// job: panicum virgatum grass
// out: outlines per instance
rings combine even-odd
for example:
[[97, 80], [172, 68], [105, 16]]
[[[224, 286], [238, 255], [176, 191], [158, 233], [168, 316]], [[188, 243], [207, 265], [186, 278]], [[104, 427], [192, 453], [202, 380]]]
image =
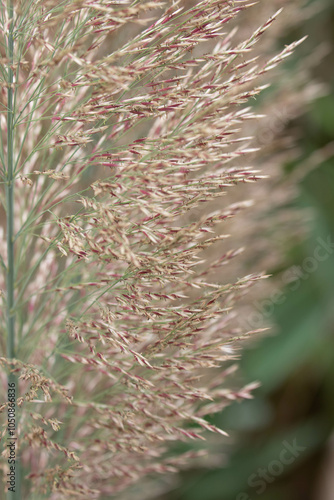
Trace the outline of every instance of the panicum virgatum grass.
[[[223, 195], [228, 188], [262, 177], [252, 167], [238, 166], [238, 158], [253, 152], [241, 131], [243, 121], [259, 119], [245, 103], [264, 88], [263, 75], [290, 54], [296, 44], [286, 47], [281, 53], [266, 61], [254, 57], [253, 48], [276, 15], [242, 42], [234, 42], [235, 29], [228, 28], [241, 11], [251, 6], [247, 1], [204, 0], [190, 3], [179, 1], [11, 0], [1, 3], [1, 141], [0, 145], [2, 218], [0, 247], [2, 271], [1, 376], [3, 391], [2, 406], [4, 451], [7, 438], [7, 382], [17, 384], [16, 493], [8, 493], [11, 499], [32, 499], [109, 498], [150, 474], [175, 472], [197, 454], [167, 455], [168, 444], [177, 440], [203, 439], [206, 431], [224, 434], [204, 417], [225, 407], [231, 400], [250, 397], [251, 385], [237, 392], [226, 387], [223, 361], [234, 359], [235, 333], [230, 325], [235, 298], [263, 275], [248, 276], [229, 284], [211, 278], [240, 251], [232, 249], [213, 262], [205, 258], [204, 250], [227, 236], [216, 233], [217, 225], [249, 206], [247, 202], [224, 206], [190, 221], [186, 214]], [[2, 452], [3, 492], [8, 471], [8, 451]]]

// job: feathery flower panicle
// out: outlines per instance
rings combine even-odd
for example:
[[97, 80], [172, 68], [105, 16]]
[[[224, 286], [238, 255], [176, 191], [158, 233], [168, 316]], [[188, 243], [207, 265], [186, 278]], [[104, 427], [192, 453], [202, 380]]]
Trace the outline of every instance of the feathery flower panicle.
[[0, 361], [4, 374], [18, 378], [18, 442], [25, 498], [92, 498], [119, 493], [149, 474], [175, 472], [197, 455], [194, 451], [175, 456], [166, 453], [174, 440], [204, 439], [205, 431], [227, 434], [204, 419], [210, 413], [219, 411], [235, 399], [249, 398], [254, 384], [238, 391], [226, 387], [225, 379], [232, 370], [221, 367], [224, 361], [237, 358], [233, 344], [243, 335], [230, 325], [235, 299], [264, 275], [247, 276], [232, 283], [212, 282], [212, 276], [241, 251], [232, 249], [213, 262], [206, 258], [205, 250], [229, 235], [218, 233], [217, 226], [247, 208], [248, 202], [236, 203], [211, 212], [203, 210], [195, 222], [188, 221], [187, 214], [224, 194], [228, 188], [262, 178], [257, 169], [238, 165], [238, 160], [253, 151], [249, 138], [242, 135], [243, 122], [260, 118], [245, 104], [266, 86], [262, 77], [292, 52], [297, 42], [265, 62], [253, 56], [253, 47], [275, 19], [275, 15], [243, 42], [234, 42], [234, 32], [227, 24], [253, 4], [247, 1], [201, 0], [187, 8], [182, 0], [166, 1], [23, 0], [1, 5], [1, 124], [3, 132], [0, 147], [2, 185], [7, 222], [0, 230], [10, 236], [0, 243], [3, 271], [0, 288], [8, 292], [3, 302], [2, 348], [12, 346]]

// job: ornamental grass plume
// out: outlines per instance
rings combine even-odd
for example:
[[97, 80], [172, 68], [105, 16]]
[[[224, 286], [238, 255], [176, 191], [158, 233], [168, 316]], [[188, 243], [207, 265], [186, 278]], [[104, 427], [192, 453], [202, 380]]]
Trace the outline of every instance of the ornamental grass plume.
[[[229, 371], [222, 362], [236, 358], [233, 344], [241, 337], [230, 324], [237, 296], [264, 275], [250, 275], [231, 283], [220, 283], [215, 276], [240, 250], [230, 250], [211, 262], [203, 251], [228, 236], [217, 233], [217, 226], [249, 206], [248, 201], [205, 211], [192, 223], [188, 216], [194, 209], [220, 197], [231, 187], [262, 177], [253, 167], [238, 166], [238, 158], [253, 152], [241, 130], [244, 121], [260, 119], [245, 104], [265, 87], [263, 76], [291, 53], [297, 43], [287, 46], [281, 53], [266, 61], [256, 60], [252, 49], [278, 13], [243, 41], [234, 43], [235, 30], [228, 29], [240, 12], [252, 6], [252, 2], [205, 0], [195, 2], [169, 1], [13, 0], [1, 3], [1, 193], [4, 218], [1, 228], [2, 350], [1, 365], [2, 397], [3, 491], [11, 487], [6, 475], [13, 471], [15, 487], [9, 490], [8, 498], [42, 499], [111, 498], [150, 474], [175, 472], [198, 453], [170, 454], [170, 442], [204, 438], [206, 431], [225, 435], [224, 431], [210, 424], [205, 416], [220, 410], [235, 399], [251, 397], [252, 385], [237, 391], [225, 385]], [[15, 462], [11, 470], [7, 415], [15, 413]]]

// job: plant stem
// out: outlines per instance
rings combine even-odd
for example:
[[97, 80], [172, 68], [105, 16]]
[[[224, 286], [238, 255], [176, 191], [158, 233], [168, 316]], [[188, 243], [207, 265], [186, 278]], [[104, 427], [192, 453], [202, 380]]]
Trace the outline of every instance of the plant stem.
[[[7, 119], [7, 176], [5, 186], [6, 193], [7, 217], [7, 274], [6, 278], [7, 294], [7, 308], [6, 312], [7, 318], [7, 358], [10, 360], [15, 358], [15, 320], [14, 297], [15, 276], [14, 261], [14, 133], [13, 84], [14, 80], [13, 75], [14, 46], [13, 25], [13, 16], [14, 12], [12, 0], [10, 0], [8, 7], [8, 11], [10, 22], [9, 32], [7, 40], [8, 54], [9, 63], [8, 68], [8, 78], [7, 82], [8, 86]], [[20, 471], [18, 456], [17, 441], [15, 441], [15, 491], [8, 491], [7, 496], [8, 500], [18, 500], [21, 498]], [[8, 384], [15, 384], [15, 395], [17, 395], [17, 377], [11, 370], [8, 376]], [[18, 416], [16, 412], [16, 427], [18, 420]], [[15, 434], [16, 439], [18, 434]]]
[[[7, 176], [6, 189], [7, 211], [7, 251], [8, 255], [7, 270], [7, 323], [8, 327], [7, 348], [7, 355], [10, 359], [15, 357], [15, 317], [13, 309], [14, 305], [14, 183], [13, 160], [13, 95], [13, 70], [11, 66], [13, 63], [13, 39], [12, 24], [11, 22], [10, 31], [8, 37], [8, 49], [10, 64], [8, 71], [8, 99], [7, 122]], [[10, 1], [9, 12], [9, 17], [12, 18], [13, 14], [13, 5]]]

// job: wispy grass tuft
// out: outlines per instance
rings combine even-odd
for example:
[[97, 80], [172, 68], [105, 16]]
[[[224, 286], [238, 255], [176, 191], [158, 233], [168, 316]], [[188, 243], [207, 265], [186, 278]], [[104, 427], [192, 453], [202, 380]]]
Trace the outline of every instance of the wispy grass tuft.
[[[102, 498], [116, 494], [150, 474], [175, 472], [199, 453], [190, 451], [183, 456], [166, 454], [170, 441], [204, 438], [206, 431], [225, 435], [224, 431], [208, 423], [205, 417], [237, 399], [250, 397], [251, 385], [239, 391], [227, 388], [223, 362], [234, 359], [236, 334], [230, 323], [238, 295], [264, 275], [251, 275], [228, 284], [209, 280], [240, 251], [231, 250], [212, 263], [203, 251], [228, 236], [217, 234], [217, 225], [248, 207], [247, 201], [204, 213], [194, 222], [184, 222], [193, 209], [220, 197], [231, 187], [262, 178], [257, 169], [238, 165], [238, 160], [255, 151], [241, 132], [244, 121], [260, 119], [245, 104], [265, 87], [262, 76], [293, 52], [296, 42], [266, 62], [255, 58], [252, 50], [278, 13], [241, 43], [234, 42], [234, 31], [227, 25], [252, 4], [246, 1], [199, 0], [187, 9], [182, 1], [158, 1], [24, 0], [0, 5], [1, 45], [1, 197], [7, 222], [2, 224], [0, 248], [3, 273], [0, 279], [0, 288], [4, 290], [1, 347], [2, 384], [7, 392], [7, 379], [17, 382], [17, 457], [23, 470], [17, 476], [17, 492], [8, 498], [19, 499], [21, 485], [24, 499]], [[4, 487], [9, 464], [2, 462]], [[8, 404], [3, 400], [2, 411], [5, 417]], [[6, 440], [6, 420], [2, 440]]]

